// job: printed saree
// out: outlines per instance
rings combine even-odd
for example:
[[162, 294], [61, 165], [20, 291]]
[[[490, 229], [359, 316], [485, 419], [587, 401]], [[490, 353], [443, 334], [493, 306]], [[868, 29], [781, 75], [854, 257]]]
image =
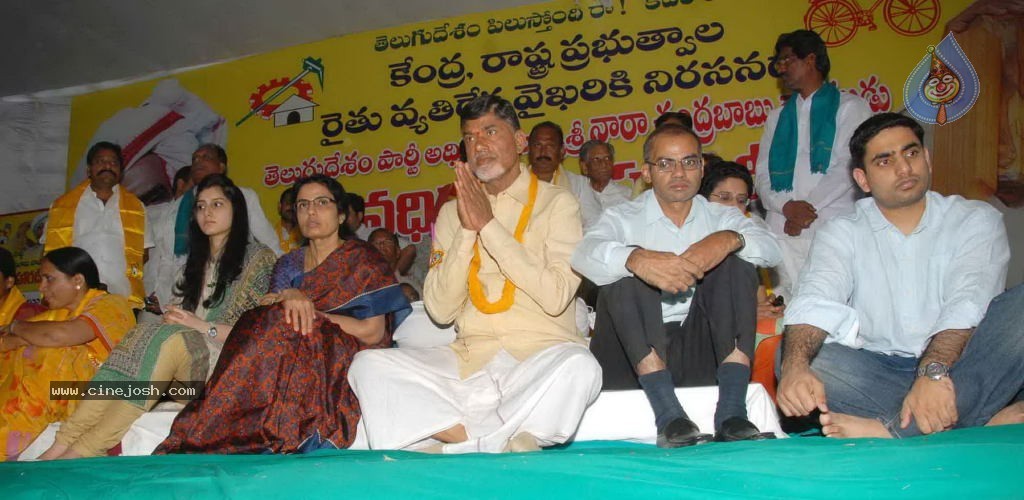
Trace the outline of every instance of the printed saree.
[[64, 347], [49, 347], [27, 346], [0, 353], [0, 449], [3, 453], [0, 459], [13, 460], [51, 423], [64, 420], [77, 407], [77, 400], [62, 399], [50, 400], [50, 381], [88, 381], [108, 356], [112, 349], [135, 323], [135, 317], [126, 297], [90, 289], [75, 310], [59, 309], [48, 310], [35, 316], [27, 321], [69, 321], [80, 317], [88, 319], [96, 334], [96, 338], [84, 344]]
[[275, 267], [271, 288], [274, 292], [294, 286], [312, 300], [317, 311], [361, 319], [384, 315], [390, 318], [388, 332], [380, 343], [368, 347], [324, 317], [317, 317], [311, 335], [304, 336], [285, 323], [282, 306], [278, 304], [251, 309], [240, 317], [225, 344], [219, 361], [207, 385], [204, 399], [192, 401], [177, 417], [168, 437], [154, 453], [293, 453], [328, 447], [348, 447], [354, 438], [361, 410], [347, 380], [347, 370], [355, 354], [363, 349], [390, 347], [390, 332], [411, 310], [384, 258], [372, 247], [361, 241], [349, 240], [344, 242], [319, 265], [306, 274], [301, 271], [305, 247], [282, 256]]

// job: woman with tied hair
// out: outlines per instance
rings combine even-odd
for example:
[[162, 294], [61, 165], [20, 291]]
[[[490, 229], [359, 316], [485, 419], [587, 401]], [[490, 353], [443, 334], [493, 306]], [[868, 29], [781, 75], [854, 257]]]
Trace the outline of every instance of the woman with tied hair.
[[64, 247], [50, 251], [41, 260], [39, 289], [48, 310], [25, 321], [15, 320], [0, 329], [0, 456], [0, 460], [14, 460], [50, 423], [63, 420], [74, 411], [79, 401], [75, 399], [51, 399], [51, 382], [88, 381], [108, 356], [113, 348], [136, 322], [129, 301], [123, 296], [107, 293], [94, 262], [87, 252], [77, 247]]
[[[257, 306], [268, 288], [275, 255], [265, 245], [250, 241], [246, 203], [242, 193], [229, 178], [221, 174], [206, 176], [199, 184], [189, 226], [189, 249], [187, 259], [173, 292], [179, 304], [168, 306], [163, 315], [163, 323], [143, 323], [134, 328], [117, 347], [93, 379], [94, 383], [133, 382], [139, 384], [151, 381], [163, 393], [172, 380], [197, 391], [201, 390], [239, 316], [245, 311]], [[58, 431], [54, 444], [40, 459], [71, 458], [103, 455], [120, 441], [135, 421], [159, 401], [160, 394], [112, 400], [85, 400]]]
[[270, 292], [259, 307], [242, 314], [225, 344], [218, 364], [207, 385], [205, 399], [194, 400], [178, 415], [166, 440], [157, 448], [156, 453], [287, 453], [349, 446], [354, 439], [361, 412], [346, 377], [354, 354], [364, 349], [390, 347], [392, 330], [411, 309], [385, 258], [372, 246], [360, 240], [345, 240], [339, 230], [347, 215], [347, 198], [340, 183], [323, 175], [310, 176], [297, 182], [295, 206], [298, 226], [307, 244], [281, 257], [273, 270]]

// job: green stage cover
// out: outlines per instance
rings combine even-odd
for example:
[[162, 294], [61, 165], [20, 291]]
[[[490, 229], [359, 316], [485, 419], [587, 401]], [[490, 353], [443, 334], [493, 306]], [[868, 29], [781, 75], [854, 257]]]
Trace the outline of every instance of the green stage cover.
[[187, 498], [417, 498], [736, 498], [765, 497], [788, 498], [944, 498], [970, 496], [977, 498], [1024, 498], [1024, 425], [957, 430], [929, 437], [900, 440], [835, 440], [817, 437], [742, 443], [716, 443], [674, 450], [661, 450], [652, 446], [615, 442], [585, 442], [531, 454], [441, 456], [389, 451], [323, 451], [308, 455], [278, 456], [230, 456], [186, 455], [143, 457], [117, 457], [51, 462], [0, 464], [0, 498]]

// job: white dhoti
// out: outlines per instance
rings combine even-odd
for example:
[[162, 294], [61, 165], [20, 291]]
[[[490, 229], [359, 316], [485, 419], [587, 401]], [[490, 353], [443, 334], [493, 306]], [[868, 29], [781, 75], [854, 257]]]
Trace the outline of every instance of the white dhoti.
[[497, 453], [507, 451], [509, 440], [524, 431], [534, 436], [541, 447], [567, 442], [575, 432], [588, 405], [597, 398], [601, 387], [601, 368], [586, 346], [564, 343], [545, 349], [520, 362], [503, 350], [481, 369], [462, 381], [459, 376], [458, 357], [448, 346], [433, 348], [364, 350], [356, 356], [349, 370], [349, 381], [362, 407], [362, 420], [370, 449], [414, 449], [437, 443], [431, 436], [460, 424], [465, 427], [469, 439], [464, 442], [444, 445], [444, 453], [486, 452]]

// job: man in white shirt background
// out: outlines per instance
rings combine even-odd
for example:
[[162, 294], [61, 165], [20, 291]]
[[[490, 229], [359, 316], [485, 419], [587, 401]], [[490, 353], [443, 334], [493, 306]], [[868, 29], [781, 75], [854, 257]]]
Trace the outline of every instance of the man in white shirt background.
[[[602, 211], [613, 206], [629, 201], [632, 197], [630, 188], [612, 181], [612, 176], [615, 163], [615, 150], [611, 144], [600, 140], [589, 140], [582, 145], [579, 154], [580, 168], [581, 172], [589, 181], [589, 187], [592, 193], [599, 203], [598, 208]], [[595, 221], [599, 217], [599, 213], [589, 215]]]
[[784, 354], [778, 391], [779, 408], [788, 416], [806, 416], [818, 411], [824, 434], [834, 437], [906, 437], [977, 425], [1024, 422], [1024, 328], [1024, 285], [1002, 293], [1010, 252], [1001, 214], [988, 204], [930, 192], [931, 166], [920, 124], [902, 115], [887, 113], [871, 117], [856, 130], [849, 147], [857, 184], [872, 197], [856, 202], [856, 212], [827, 221], [817, 232], [795, 296], [785, 313]]
[[600, 205], [589, 185], [589, 179], [582, 175], [566, 170], [562, 164], [565, 156], [564, 139], [564, 134], [560, 126], [550, 121], [545, 121], [534, 126], [528, 136], [527, 153], [530, 169], [540, 180], [565, 188], [576, 198], [580, 205], [580, 212], [584, 231], [596, 221], [596, 216], [600, 214]]
[[775, 46], [775, 64], [784, 86], [793, 92], [784, 106], [771, 112], [762, 137], [756, 167], [755, 188], [767, 213], [766, 220], [772, 231], [778, 235], [784, 258], [779, 268], [780, 281], [776, 287], [776, 293], [789, 298], [816, 229], [823, 222], [838, 215], [850, 212], [858, 194], [850, 175], [848, 149], [849, 140], [855, 128], [872, 114], [867, 103], [859, 97], [839, 91], [828, 79], [831, 63], [824, 43], [817, 33], [805, 29], [780, 35]]
[[51, 206], [43, 240], [46, 252], [66, 246], [76, 246], [88, 252], [98, 268], [100, 280], [107, 285], [108, 292], [127, 296], [135, 308], [142, 308], [145, 295], [143, 276], [146, 249], [153, 246], [152, 230], [146, 222], [146, 209], [137, 197], [119, 187], [122, 174], [122, 155], [120, 146], [109, 142], [99, 142], [90, 147], [86, 157], [88, 179], [57, 199]]

